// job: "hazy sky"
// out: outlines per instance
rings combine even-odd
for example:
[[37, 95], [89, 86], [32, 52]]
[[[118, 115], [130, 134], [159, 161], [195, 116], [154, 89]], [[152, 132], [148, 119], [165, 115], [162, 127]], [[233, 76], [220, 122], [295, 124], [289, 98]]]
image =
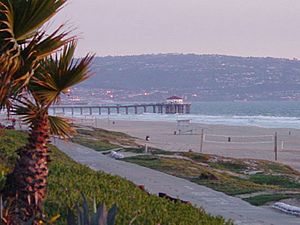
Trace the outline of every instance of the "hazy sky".
[[56, 18], [57, 23], [68, 20], [71, 25], [77, 28], [76, 32], [80, 34], [81, 39], [79, 45], [78, 56], [90, 51], [100, 56], [109, 55], [126, 55], [150, 53], [185, 53], [237, 55], [246, 56], [271, 56], [275, 57], [300, 58], [300, 0], [69, 0], [67, 5]]

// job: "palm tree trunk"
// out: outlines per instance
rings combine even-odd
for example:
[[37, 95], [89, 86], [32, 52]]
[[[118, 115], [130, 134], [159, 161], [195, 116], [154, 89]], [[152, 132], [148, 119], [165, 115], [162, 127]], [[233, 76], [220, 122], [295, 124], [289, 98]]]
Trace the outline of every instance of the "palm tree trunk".
[[46, 183], [48, 175], [49, 152], [47, 146], [49, 140], [49, 136], [48, 113], [38, 114], [30, 127], [28, 142], [29, 143], [18, 151], [19, 158], [12, 173], [8, 177], [5, 189], [4, 190], [4, 196], [7, 201], [12, 200], [12, 204], [9, 208], [8, 225], [21, 225], [33, 218], [35, 218], [34, 224], [38, 224], [38, 219], [42, 218], [42, 204], [46, 194]]

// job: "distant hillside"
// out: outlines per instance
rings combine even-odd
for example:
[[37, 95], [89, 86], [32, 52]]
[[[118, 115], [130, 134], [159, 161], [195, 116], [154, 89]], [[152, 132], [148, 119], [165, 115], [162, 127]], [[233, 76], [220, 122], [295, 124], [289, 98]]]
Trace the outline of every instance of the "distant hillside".
[[299, 99], [300, 93], [300, 61], [294, 60], [272, 58], [238, 57], [217, 55], [171, 54], [161, 54], [157, 55], [149, 55], [114, 57], [97, 57], [94, 61], [93, 70], [97, 74], [83, 84], [87, 87], [108, 88], [122, 90], [152, 90], [167, 91], [180, 94], [189, 98], [195, 98], [201, 100], [228, 100], [232, 99], [245, 100]]

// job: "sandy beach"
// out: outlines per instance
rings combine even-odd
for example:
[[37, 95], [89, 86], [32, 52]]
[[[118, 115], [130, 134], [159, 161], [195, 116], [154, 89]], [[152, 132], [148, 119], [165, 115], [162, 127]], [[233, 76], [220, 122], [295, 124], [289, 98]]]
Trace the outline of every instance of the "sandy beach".
[[[204, 124], [192, 124], [184, 129], [192, 131], [183, 133], [185, 134], [178, 135], [178, 127], [176, 122], [133, 121], [97, 119], [97, 121], [91, 122], [90, 125], [109, 130], [123, 132], [135, 137], [139, 138], [139, 143], [143, 146], [146, 142], [145, 138], [148, 134], [150, 138], [147, 145], [171, 151], [187, 151], [191, 150], [197, 152], [201, 152], [201, 133], [203, 128], [204, 134], [202, 149], [202, 153], [214, 154], [231, 157], [240, 158], [250, 158], [270, 160], [275, 161], [274, 146], [275, 146], [274, 135], [276, 131], [278, 134], [278, 162], [281, 162], [300, 170], [300, 130], [294, 129], [276, 128], [276, 129], [242, 126], [210, 125]], [[177, 135], [174, 135], [174, 131], [177, 131]]]

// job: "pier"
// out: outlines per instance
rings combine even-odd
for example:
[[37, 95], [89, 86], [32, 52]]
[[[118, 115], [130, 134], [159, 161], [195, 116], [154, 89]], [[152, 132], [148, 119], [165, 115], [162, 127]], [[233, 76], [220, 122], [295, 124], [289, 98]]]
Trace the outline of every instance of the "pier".
[[191, 109], [191, 103], [147, 103], [145, 104], [133, 104], [123, 105], [119, 104], [115, 105], [54, 105], [50, 107], [49, 112], [55, 114], [60, 113], [64, 114], [69, 113], [72, 115], [78, 114], [81, 115], [92, 115], [99, 114], [97, 115], [114, 113], [119, 114], [132, 114], [147, 113], [170, 114], [189, 114]]

